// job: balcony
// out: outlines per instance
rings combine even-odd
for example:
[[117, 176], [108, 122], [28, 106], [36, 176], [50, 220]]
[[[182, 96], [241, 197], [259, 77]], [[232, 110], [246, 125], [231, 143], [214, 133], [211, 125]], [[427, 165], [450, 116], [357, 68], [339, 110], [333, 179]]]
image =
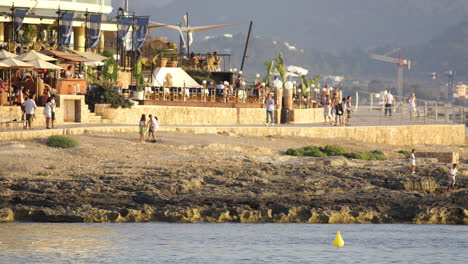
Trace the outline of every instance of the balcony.
[[89, 13], [90, 12], [101, 13], [107, 14], [112, 12], [111, 0], [2, 0], [0, 3], [0, 7], [7, 7], [11, 8], [14, 4], [15, 7], [23, 7], [32, 8], [39, 13], [43, 10], [58, 10], [59, 8], [62, 10], [68, 10], [82, 12], [86, 12], [87, 9]]

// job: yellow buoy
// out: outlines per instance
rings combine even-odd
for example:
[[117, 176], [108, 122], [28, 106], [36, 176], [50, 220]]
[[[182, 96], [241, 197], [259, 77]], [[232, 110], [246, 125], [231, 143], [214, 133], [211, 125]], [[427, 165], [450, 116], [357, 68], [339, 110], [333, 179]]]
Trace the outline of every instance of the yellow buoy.
[[340, 234], [340, 232], [339, 230], [336, 234], [335, 239], [333, 243], [334, 246], [339, 247], [343, 247], [344, 245], [344, 241]]

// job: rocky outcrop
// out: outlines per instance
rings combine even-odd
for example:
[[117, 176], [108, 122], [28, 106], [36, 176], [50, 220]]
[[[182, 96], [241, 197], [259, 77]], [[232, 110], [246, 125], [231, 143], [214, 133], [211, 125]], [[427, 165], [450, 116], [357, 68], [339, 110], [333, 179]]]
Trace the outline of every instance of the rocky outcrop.
[[430, 164], [420, 167], [419, 176], [410, 176], [399, 160], [392, 163], [354, 161], [341, 158], [315, 158], [293, 159], [272, 163], [243, 158], [224, 164], [208, 161], [198, 164], [191, 163], [181, 166], [176, 163], [164, 166], [147, 166], [134, 171], [133, 175], [122, 175], [117, 167], [107, 167], [105, 172], [86, 175], [65, 175], [61, 178], [48, 179], [40, 178], [22, 178], [0, 177], [0, 221], [96, 222], [138, 222], [159, 221], [189, 223], [205, 222], [220, 223], [231, 222], [246, 223], [400, 223], [437, 224], [468, 224], [468, 199], [465, 178], [460, 179], [459, 189], [447, 191], [445, 165]]

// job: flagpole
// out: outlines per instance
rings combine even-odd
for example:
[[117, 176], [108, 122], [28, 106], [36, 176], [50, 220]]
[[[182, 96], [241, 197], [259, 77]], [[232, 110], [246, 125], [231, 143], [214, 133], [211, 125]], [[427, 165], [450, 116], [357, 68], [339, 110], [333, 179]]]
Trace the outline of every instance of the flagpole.
[[246, 42], [243, 56], [241, 66], [240, 71], [243, 71], [243, 68], [246, 56], [248, 46], [250, 37], [253, 24], [253, 21], [250, 21], [250, 24], [247, 38]]
[[14, 26], [15, 13], [15, 9], [14, 4], [13, 2], [11, 10], [12, 12], [12, 17], [11, 15], [12, 23], [12, 33], [11, 40], [14, 42], [16, 42], [15, 25]]
[[85, 24], [85, 46], [84, 48], [85, 52], [88, 51], [89, 41], [89, 13], [87, 8], [86, 10], [85, 19], [86, 17]]
[[[187, 44], [186, 42], [187, 50], [187, 56], [190, 56], [190, 47], [189, 32], [187, 32]], [[186, 13], [186, 25], [188, 29], [189, 26], [189, 16], [187, 11]]]

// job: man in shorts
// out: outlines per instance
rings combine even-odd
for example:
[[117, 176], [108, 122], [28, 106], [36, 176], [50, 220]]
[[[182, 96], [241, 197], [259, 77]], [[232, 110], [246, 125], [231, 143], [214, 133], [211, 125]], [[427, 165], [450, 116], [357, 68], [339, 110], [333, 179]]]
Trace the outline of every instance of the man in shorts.
[[156, 140], [155, 132], [159, 127], [159, 125], [156, 117], [153, 117], [150, 113], [149, 118], [148, 125], [148, 139], [149, 141], [151, 137], [153, 143], [157, 141]]
[[32, 129], [32, 125], [35, 108], [37, 107], [36, 103], [31, 98], [27, 97], [26, 96], [26, 100], [23, 104], [25, 110], [26, 118], [26, 125], [28, 125], [24, 128], [28, 129]]
[[450, 182], [448, 188], [448, 189], [452, 188], [453, 189], [455, 188], [456, 176], [456, 175], [458, 171], [456, 167], [457, 167], [457, 164], [453, 164], [453, 167], [450, 169], [448, 174]]

